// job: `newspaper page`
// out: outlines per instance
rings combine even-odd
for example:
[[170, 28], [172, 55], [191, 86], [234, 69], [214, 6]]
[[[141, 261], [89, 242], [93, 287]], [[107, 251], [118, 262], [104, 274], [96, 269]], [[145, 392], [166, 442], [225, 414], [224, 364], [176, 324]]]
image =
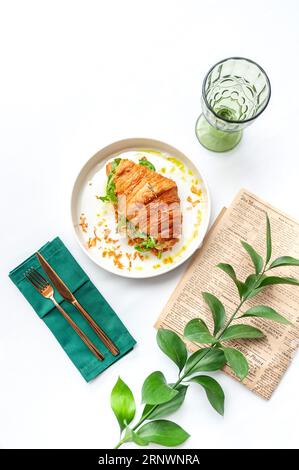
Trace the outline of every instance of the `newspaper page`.
[[[271, 206], [243, 188], [237, 195], [228, 209], [223, 209], [206, 237], [202, 246], [194, 256], [188, 268], [154, 326], [170, 329], [182, 335], [185, 324], [193, 318], [200, 317], [212, 328], [212, 317], [201, 295], [202, 290], [210, 292], [219, 298], [225, 306], [227, 316], [231, 315], [239, 303], [238, 292], [232, 280], [216, 266], [220, 262], [232, 264], [239, 279], [243, 280], [254, 271], [250, 258], [241, 245], [240, 240], [248, 241], [264, 258], [266, 249], [266, 228], [265, 211], [270, 218], [272, 233], [272, 259], [286, 255], [299, 258], [299, 223]], [[240, 350], [247, 358], [250, 368], [249, 374], [243, 382], [249, 389], [265, 399], [269, 399], [290, 363], [299, 343], [299, 287], [292, 285], [274, 285], [266, 288], [255, 297], [246, 302], [240, 312], [244, 312], [253, 305], [269, 305], [292, 322], [292, 326], [258, 318], [242, 319], [242, 323], [247, 323], [259, 328], [266, 334], [265, 338], [257, 340], [230, 341], [226, 343]], [[299, 266], [274, 268], [271, 274], [299, 278]], [[188, 348], [194, 352], [199, 347], [192, 343], [187, 343]], [[223, 371], [236, 378], [227, 365]]]

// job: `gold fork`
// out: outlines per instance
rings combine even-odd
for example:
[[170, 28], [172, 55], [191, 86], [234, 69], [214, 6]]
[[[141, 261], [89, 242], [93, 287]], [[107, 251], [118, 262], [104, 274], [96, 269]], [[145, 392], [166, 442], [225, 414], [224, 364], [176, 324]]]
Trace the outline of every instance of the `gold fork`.
[[30, 268], [25, 274], [25, 277], [42, 296], [52, 301], [55, 306], [63, 316], [70, 324], [82, 340], [94, 355], [100, 360], [104, 359], [103, 355], [89, 339], [86, 335], [76, 324], [63, 308], [59, 304], [54, 297], [54, 290], [51, 284], [34, 268]]

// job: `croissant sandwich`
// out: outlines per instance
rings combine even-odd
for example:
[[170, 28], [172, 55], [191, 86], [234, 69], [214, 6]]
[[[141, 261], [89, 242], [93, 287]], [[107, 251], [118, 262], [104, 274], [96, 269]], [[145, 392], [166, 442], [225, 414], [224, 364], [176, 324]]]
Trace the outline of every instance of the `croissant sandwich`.
[[159, 257], [163, 252], [172, 248], [178, 241], [181, 235], [182, 217], [177, 185], [174, 181], [157, 173], [154, 166], [145, 157], [140, 160], [138, 164], [128, 159], [117, 158], [106, 165], [106, 172], [108, 177], [105, 196], [101, 197], [102, 201], [111, 201], [114, 207], [118, 232], [126, 232], [129, 244], [134, 246], [139, 252], [151, 251]]

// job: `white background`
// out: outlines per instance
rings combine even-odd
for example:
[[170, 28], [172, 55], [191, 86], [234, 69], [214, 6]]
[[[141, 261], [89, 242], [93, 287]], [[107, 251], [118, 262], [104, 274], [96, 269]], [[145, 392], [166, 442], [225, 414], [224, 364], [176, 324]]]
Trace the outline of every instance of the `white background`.
[[[78, 247], [73, 235], [69, 213], [70, 193], [74, 178], [86, 160], [102, 147], [116, 140], [131, 137], [146, 137], [160, 139], [180, 149], [196, 163], [207, 179], [211, 190], [214, 219], [223, 205], [228, 205], [240, 187], [244, 186], [279, 208], [299, 219], [298, 192], [298, 82], [299, 1], [184, 0], [10, 1], [0, 5], [0, 48], [1, 262], [0, 393], [0, 446], [7, 448], [64, 447], [109, 448], [118, 442], [118, 427], [109, 405], [110, 392], [119, 375], [131, 386], [139, 403], [142, 381], [151, 371], [162, 369], [170, 382], [175, 378], [176, 369], [156, 346], [153, 324], [184, 271], [185, 265], [163, 277], [147, 280], [128, 280], [105, 272], [92, 263]], [[9, 271], [46, 242], [58, 234], [139, 342], [135, 350], [87, 385], [48, 330], [7, 277]], [[183, 407], [173, 418], [192, 434], [186, 448], [253, 448], [298, 447], [298, 354], [269, 403], [265, 402], [228, 377], [218, 374], [226, 394], [226, 411], [223, 419], [210, 407], [201, 389], [193, 386]], [[241, 144], [231, 153], [214, 155], [201, 147], [194, 134], [194, 123], [200, 111], [201, 82], [209, 67], [219, 60], [232, 55], [249, 57], [261, 64], [268, 72], [272, 85], [272, 98], [266, 111], [245, 133]]]

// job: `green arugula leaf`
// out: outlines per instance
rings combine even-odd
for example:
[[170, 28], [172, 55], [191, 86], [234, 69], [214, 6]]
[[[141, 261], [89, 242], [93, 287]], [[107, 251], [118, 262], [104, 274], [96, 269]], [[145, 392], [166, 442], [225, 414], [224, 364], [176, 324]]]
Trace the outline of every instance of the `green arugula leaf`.
[[[126, 224], [127, 234], [129, 238], [133, 239], [137, 238], [141, 238], [143, 240], [134, 246], [134, 248], [137, 251], [143, 253], [149, 251], [153, 248], [155, 248], [159, 250], [159, 246], [156, 240], [151, 236], [146, 234], [147, 233], [142, 232], [136, 227], [134, 225], [131, 221], [127, 220], [126, 219]], [[159, 251], [158, 250], [158, 255], [157, 253], [158, 258], [161, 258], [163, 252]], [[123, 219], [120, 223], [122, 227], [124, 223]]]
[[107, 195], [103, 196], [100, 196], [99, 199], [103, 202], [109, 202], [111, 201], [111, 197]]
[[264, 275], [262, 276], [254, 274], [250, 274], [246, 279], [244, 283], [243, 296], [243, 298], [247, 300], [253, 297], [259, 293], [263, 288], [259, 288], [260, 283], [266, 276]]
[[248, 363], [245, 357], [241, 352], [236, 349], [232, 348], [223, 348], [223, 350], [226, 360], [228, 364], [238, 377], [242, 380], [248, 375], [249, 368]]
[[185, 374], [190, 373], [188, 372], [193, 373], [193, 368], [198, 362], [203, 360], [207, 355], [209, 352], [213, 350], [210, 346], [206, 348], [201, 348], [196, 351], [189, 356], [186, 363], [184, 372]]
[[117, 196], [115, 193], [115, 184], [113, 180], [115, 170], [121, 161], [121, 158], [115, 158], [112, 163], [110, 173], [107, 180], [106, 189], [106, 193], [105, 195], [100, 197], [100, 199], [104, 202], [117, 202]]
[[212, 343], [212, 344], [217, 342], [217, 339], [213, 336], [210, 333], [207, 326], [203, 320], [198, 318], [195, 318], [187, 323], [184, 330], [184, 337], [191, 341], [199, 343], [208, 343], [206, 344]]
[[266, 243], [267, 247], [266, 258], [266, 264], [268, 263], [271, 257], [272, 253], [272, 246], [271, 233], [271, 229], [270, 222], [267, 212], [266, 215]]
[[249, 325], [241, 324], [240, 325], [236, 325], [230, 326], [226, 329], [219, 339], [219, 340], [223, 341], [227, 341], [233, 339], [253, 339], [260, 338], [264, 337], [264, 333], [260, 330]]
[[263, 287], [271, 285], [280, 284], [282, 284], [299, 285], [299, 281], [297, 279], [288, 277], [282, 277], [268, 276], [264, 278], [259, 285], [259, 287]]
[[144, 158], [139, 160], [139, 165], [140, 165], [144, 166], [153, 171], [156, 171], [155, 166], [144, 157], [142, 157]]
[[263, 260], [261, 256], [257, 253], [253, 247], [246, 242], [245, 241], [241, 241], [241, 243], [244, 249], [246, 250], [250, 257], [252, 261], [255, 268], [256, 274], [260, 274], [263, 268]]
[[[158, 406], [146, 404], [142, 414], [142, 419], [146, 415], [152, 410], [153, 410], [150, 416], [151, 419], [155, 419], [162, 418], [178, 410], [184, 402], [188, 386], [179, 384], [176, 388], [177, 392], [178, 392], [176, 396], [169, 401], [158, 405]], [[170, 384], [171, 386], [175, 384]]]
[[219, 263], [216, 267], [220, 268], [223, 271], [233, 280], [238, 290], [240, 299], [242, 299], [243, 293], [243, 283], [237, 279], [237, 277], [233, 267], [229, 264], [225, 263]]
[[221, 369], [225, 366], [226, 360], [223, 352], [221, 349], [207, 348], [202, 348], [190, 355], [186, 363], [185, 369], [185, 373], [189, 373], [192, 374], [201, 371], [216, 371]]
[[202, 386], [205, 390], [208, 399], [213, 408], [220, 414], [223, 415], [224, 413], [224, 400], [225, 398], [223, 390], [219, 383], [216, 380], [209, 376], [200, 375], [191, 379], [191, 381], [196, 383]]
[[127, 225], [127, 221], [126, 217], [122, 214], [118, 214], [118, 219], [116, 229], [117, 232], [123, 232]]
[[205, 301], [209, 307], [212, 313], [214, 322], [214, 330], [213, 334], [216, 335], [220, 329], [224, 326], [225, 320], [225, 309], [223, 305], [220, 300], [213, 295], [207, 292], [203, 292], [202, 294]]
[[244, 285], [244, 296], [246, 296], [246, 293], [251, 290], [253, 289], [258, 282], [259, 278], [260, 277], [255, 274], [250, 274], [246, 279]]
[[159, 329], [157, 333], [157, 342], [159, 347], [169, 358], [175, 362], [179, 369], [181, 371], [185, 365], [187, 358], [187, 350], [185, 344], [179, 336], [175, 332], [165, 329]]
[[283, 256], [274, 260], [271, 264], [269, 268], [270, 269], [283, 266], [299, 266], [299, 259], [289, 256]]
[[[288, 320], [271, 307], [260, 305], [249, 308], [238, 317], [234, 313], [228, 322], [229, 326], [225, 327], [225, 308], [218, 298], [207, 292], [203, 292], [203, 297], [211, 311], [214, 322], [214, 331], [212, 335], [207, 325], [201, 318], [194, 318], [185, 325], [184, 334], [186, 339], [193, 342], [214, 345], [201, 348], [188, 357], [185, 345], [181, 338], [174, 332], [164, 329], [160, 329], [157, 334], [157, 342], [161, 350], [178, 366], [180, 373], [178, 381], [174, 384], [168, 384], [162, 372], [158, 371], [152, 373], [145, 379], [142, 389], [142, 401], [145, 405], [140, 420], [134, 427], [135, 431], [128, 426], [135, 416], [135, 402], [131, 390], [119, 379], [111, 394], [111, 406], [125, 435], [115, 447], [119, 448], [125, 441], [131, 441], [141, 446], [154, 443], [166, 446], [174, 446], [182, 444], [190, 435], [177, 424], [162, 418], [178, 410], [182, 405], [185, 399], [187, 390], [186, 381], [196, 383], [202, 386], [210, 403], [217, 412], [223, 415], [224, 411], [224, 393], [219, 383], [210, 376], [196, 374], [203, 371], [215, 371], [221, 369], [226, 363], [239, 379], [243, 380], [248, 376], [249, 365], [245, 356], [237, 348], [224, 346], [225, 341], [238, 340], [259, 339], [264, 337], [264, 333], [259, 329], [247, 324], [232, 324], [233, 320], [239, 321], [240, 318], [262, 318], [284, 324], [291, 324]], [[241, 241], [244, 248], [249, 255], [255, 269], [255, 273], [248, 276], [244, 282], [239, 281], [233, 267], [225, 262], [217, 265], [222, 270], [232, 279], [238, 290], [241, 301], [237, 307], [236, 312], [242, 307], [244, 302], [255, 296], [268, 286], [278, 284], [286, 284], [299, 286], [299, 280], [290, 277], [270, 276], [264, 275], [267, 270], [282, 266], [299, 266], [299, 260], [290, 256], [282, 256], [271, 262], [272, 252], [272, 245], [270, 219], [266, 213], [266, 253], [265, 262], [252, 246], [245, 241]], [[141, 241], [136, 249], [143, 251], [153, 248], [157, 249], [156, 240], [142, 232], [139, 237]], [[113, 196], [113, 176], [112, 171], [108, 178], [106, 199], [110, 200]]]
[[110, 401], [111, 403], [111, 407], [119, 423], [121, 430], [123, 430], [133, 419], [135, 415], [136, 407], [134, 398], [132, 393], [129, 387], [124, 383], [120, 377], [119, 377], [113, 389], [112, 389]]
[[151, 421], [145, 424], [137, 431], [137, 435], [144, 441], [148, 443], [153, 443], [158, 444], [164, 446], [171, 447], [179, 445], [186, 441], [190, 436], [185, 430], [175, 423], [171, 421], [165, 420], [154, 420], [156, 421]]
[[166, 382], [164, 375], [159, 371], [155, 371], [146, 378], [142, 387], [142, 403], [147, 404], [154, 405], [164, 403], [169, 401], [177, 395], [178, 391], [170, 387]]
[[286, 319], [286, 318], [279, 314], [272, 308], [268, 306], [264, 306], [263, 305], [259, 306], [255, 306], [246, 311], [240, 318], [245, 317], [260, 317], [268, 319], [284, 324], [291, 324], [291, 322]]

